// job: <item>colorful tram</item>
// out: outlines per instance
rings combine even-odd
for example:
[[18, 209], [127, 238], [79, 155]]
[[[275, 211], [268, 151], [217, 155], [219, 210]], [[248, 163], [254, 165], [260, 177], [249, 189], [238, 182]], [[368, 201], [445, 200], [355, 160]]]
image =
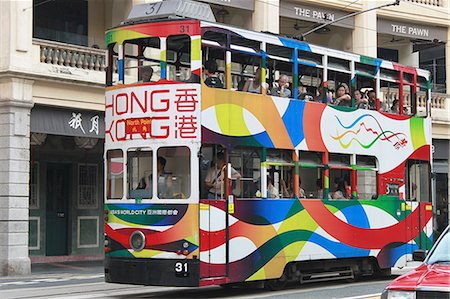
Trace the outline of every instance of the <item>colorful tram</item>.
[[[390, 62], [312, 45], [305, 42], [271, 34], [253, 32], [215, 23], [190, 19], [157, 19], [127, 22], [106, 32], [108, 62], [105, 115], [105, 275], [106, 282], [169, 286], [193, 286], [220, 285], [262, 281], [272, 288], [294, 280], [301, 282], [337, 278], [347, 279], [404, 266], [416, 248], [429, 249], [432, 244], [432, 202], [430, 186], [431, 154], [431, 121], [429, 108], [430, 80], [428, 72]], [[350, 77], [349, 87], [355, 89], [371, 83], [379, 98], [376, 110], [357, 109], [353, 107], [327, 105], [325, 96], [323, 102], [301, 101], [298, 86], [309, 82], [318, 95], [322, 87], [325, 92]], [[270, 82], [272, 76], [289, 73], [293, 91], [291, 98], [245, 92], [238, 86], [249, 77], [249, 69], [262, 68], [262, 83]], [[205, 182], [208, 171], [220, 154], [225, 158], [222, 190], [210, 198]], [[208, 59], [217, 59], [223, 88], [210, 88], [202, 81], [202, 65]], [[398, 113], [383, 112], [380, 108], [387, 95], [385, 86], [395, 86], [399, 92], [400, 108]], [[277, 180], [275, 188], [281, 189], [281, 180], [291, 181], [292, 194], [275, 198], [268, 197], [268, 180]], [[328, 196], [334, 191], [333, 179], [340, 176], [348, 179], [349, 198], [333, 199]], [[152, 66], [153, 80], [144, 83], [140, 78], [144, 66]], [[233, 178], [233, 171], [240, 173], [240, 179]], [[299, 195], [302, 188], [306, 196]]]

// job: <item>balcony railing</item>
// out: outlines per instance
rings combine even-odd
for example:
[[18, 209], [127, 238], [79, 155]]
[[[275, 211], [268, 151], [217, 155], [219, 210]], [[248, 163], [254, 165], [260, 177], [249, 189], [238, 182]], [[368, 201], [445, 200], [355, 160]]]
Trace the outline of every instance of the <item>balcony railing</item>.
[[63, 66], [72, 67], [89, 70], [104, 72], [106, 67], [105, 52], [102, 50], [94, 48], [84, 47], [63, 43], [45, 40], [33, 39], [33, 44], [40, 46], [40, 61], [44, 63]]
[[443, 5], [443, 0], [406, 0], [404, 1], [428, 5], [442, 7]]
[[[432, 92], [431, 97], [431, 106], [433, 119], [438, 120], [446, 121], [450, 121], [450, 116], [448, 112], [450, 109], [450, 99], [446, 94], [442, 93], [438, 93]], [[381, 88], [381, 93], [380, 97], [388, 107], [391, 107], [394, 100], [399, 99], [399, 90], [392, 88]], [[427, 97], [425, 92], [421, 91], [417, 92], [418, 114], [421, 115], [425, 114], [426, 102]], [[405, 90], [403, 94], [404, 106], [406, 109], [410, 109], [411, 105], [411, 96], [410, 92]]]

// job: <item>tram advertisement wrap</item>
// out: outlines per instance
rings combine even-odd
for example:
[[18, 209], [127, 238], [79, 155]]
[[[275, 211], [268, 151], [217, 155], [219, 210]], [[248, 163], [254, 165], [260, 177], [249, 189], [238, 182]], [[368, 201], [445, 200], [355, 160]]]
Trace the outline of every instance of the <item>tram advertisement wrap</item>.
[[[108, 236], [111, 250], [106, 256], [111, 257], [148, 258], [171, 259], [188, 259], [193, 257], [194, 255], [199, 256], [198, 218], [198, 205], [194, 204], [105, 204], [105, 212], [109, 220], [105, 224], [105, 234]], [[145, 236], [145, 244], [141, 251], [133, 250], [130, 245], [130, 239], [134, 231], [141, 231]]]

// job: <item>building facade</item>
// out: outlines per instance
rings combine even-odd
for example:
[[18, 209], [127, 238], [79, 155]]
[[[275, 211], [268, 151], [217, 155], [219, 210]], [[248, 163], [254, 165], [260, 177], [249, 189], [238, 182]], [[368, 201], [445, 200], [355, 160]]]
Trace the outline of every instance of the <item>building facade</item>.
[[[107, 0], [85, 1], [8, 0], [0, 2], [0, 149], [0, 269], [0, 275], [29, 274], [32, 262], [102, 258], [103, 248], [103, 136], [104, 86], [105, 76], [104, 31], [125, 19], [133, 5], [153, 1], [137, 0]], [[400, 6], [391, 6], [381, 9], [377, 7], [394, 1], [373, 1], [329, 0], [320, 2], [304, 0], [200, 0], [211, 4], [218, 22], [258, 31], [265, 31], [304, 38], [309, 42], [336, 49], [392, 60], [408, 65], [430, 69], [433, 75], [432, 109], [433, 121], [434, 173], [436, 200], [436, 223], [440, 229], [448, 223], [450, 112], [450, 8], [447, 0], [427, 0], [401, 1]], [[318, 25], [335, 20], [356, 12], [361, 13], [307, 34]], [[398, 96], [398, 90], [390, 90], [391, 94]]]

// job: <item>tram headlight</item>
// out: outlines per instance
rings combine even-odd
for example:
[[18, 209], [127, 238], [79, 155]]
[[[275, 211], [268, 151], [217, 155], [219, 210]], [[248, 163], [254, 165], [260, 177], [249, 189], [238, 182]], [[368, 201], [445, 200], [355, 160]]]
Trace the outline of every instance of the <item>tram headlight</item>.
[[146, 241], [145, 239], [145, 235], [140, 231], [135, 231], [131, 234], [130, 239], [130, 246], [133, 250], [138, 252], [144, 249]]

